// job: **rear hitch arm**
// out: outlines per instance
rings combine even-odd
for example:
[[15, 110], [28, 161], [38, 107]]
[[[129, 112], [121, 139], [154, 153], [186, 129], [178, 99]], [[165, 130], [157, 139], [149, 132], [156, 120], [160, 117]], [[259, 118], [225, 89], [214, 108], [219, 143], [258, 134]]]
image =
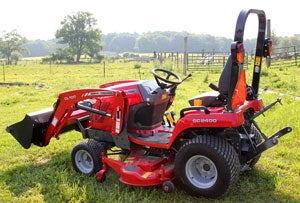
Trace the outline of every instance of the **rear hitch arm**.
[[280, 103], [282, 106], [281, 99], [282, 98], [277, 98], [276, 101], [275, 101], [268, 105], [258, 112], [253, 115], [250, 120], [253, 120], [268, 110], [273, 107], [276, 103]]
[[247, 159], [248, 162], [256, 156], [260, 154], [270, 148], [278, 144], [278, 139], [284, 135], [288, 133], [292, 132], [292, 128], [290, 126], [286, 126], [288, 127], [283, 128], [271, 136], [262, 143], [257, 146], [255, 152], [248, 154]]
[[262, 152], [266, 150], [271, 147], [272, 147], [278, 143], [278, 139], [284, 135], [292, 131], [292, 128], [289, 126], [286, 127], [280, 130], [267, 139], [265, 142], [258, 146], [258, 151], [261, 151]]

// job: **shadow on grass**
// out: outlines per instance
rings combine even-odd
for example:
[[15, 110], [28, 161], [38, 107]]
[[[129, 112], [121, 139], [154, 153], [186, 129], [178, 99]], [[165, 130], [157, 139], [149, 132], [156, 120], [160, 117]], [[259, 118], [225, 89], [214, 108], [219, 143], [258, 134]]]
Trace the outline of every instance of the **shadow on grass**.
[[293, 200], [293, 198], [277, 190], [276, 193], [276, 177], [266, 171], [261, 170], [254, 168], [254, 169], [241, 174], [238, 181], [230, 194], [231, 198], [240, 202], [276, 202], [289, 201]]
[[[13, 196], [14, 197], [22, 199], [30, 199], [30, 196], [34, 196], [42, 194], [42, 196], [40, 200], [48, 202], [55, 200], [58, 196], [62, 196], [58, 193], [61, 189], [62, 184], [66, 184], [65, 174], [70, 175], [70, 169], [68, 165], [70, 164], [65, 157], [69, 157], [69, 153], [63, 152], [54, 156], [49, 160], [42, 160], [38, 163], [25, 163], [18, 166], [6, 172], [2, 180], [6, 183]], [[22, 163], [22, 160], [19, 161]]]
[[[135, 187], [124, 185], [118, 181], [118, 175], [110, 169], [107, 174], [107, 180], [103, 183], [98, 183], [93, 177], [89, 177], [77, 173], [72, 169], [69, 152], [61, 152], [50, 159], [39, 163], [25, 163], [8, 171], [3, 174], [2, 180], [9, 189], [14, 199], [23, 200], [45, 202], [137, 202], [204, 202], [211, 202], [211, 200], [189, 196], [180, 190], [176, 190], [173, 194], [168, 194], [163, 192], [160, 187]], [[276, 179], [267, 172], [255, 169], [240, 176], [239, 180], [231, 192], [223, 199], [219, 202], [267, 202], [284, 201], [288, 200], [293, 201], [292, 198], [279, 192], [275, 192]]]

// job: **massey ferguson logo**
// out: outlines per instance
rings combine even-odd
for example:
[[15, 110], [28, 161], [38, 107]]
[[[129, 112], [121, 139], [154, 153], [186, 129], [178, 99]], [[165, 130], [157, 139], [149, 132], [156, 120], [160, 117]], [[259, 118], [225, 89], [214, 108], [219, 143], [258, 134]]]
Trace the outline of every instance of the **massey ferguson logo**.
[[210, 119], [193, 119], [192, 122], [195, 123], [216, 123], [217, 121], [217, 119], [212, 119], [214, 118]]

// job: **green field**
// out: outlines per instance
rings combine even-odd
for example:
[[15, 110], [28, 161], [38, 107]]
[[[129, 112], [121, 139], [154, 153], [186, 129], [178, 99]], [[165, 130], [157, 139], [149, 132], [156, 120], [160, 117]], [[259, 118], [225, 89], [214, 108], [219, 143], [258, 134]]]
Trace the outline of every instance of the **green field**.
[[[5, 131], [6, 126], [21, 120], [26, 113], [37, 111], [52, 106], [60, 92], [78, 88], [95, 87], [105, 82], [123, 79], [152, 79], [151, 69], [155, 67], [154, 63], [141, 63], [141, 69], [134, 68], [136, 63], [115, 62], [103, 64], [85, 65], [52, 65], [26, 64], [15, 66], [8, 66], [2, 67], [0, 82], [22, 82], [26, 84], [22, 86], [0, 86], [0, 120], [0, 202], [125, 202], [211, 202], [211, 200], [192, 197], [180, 190], [176, 190], [173, 194], [164, 193], [160, 187], [135, 187], [124, 185], [118, 181], [118, 176], [114, 171], [110, 170], [104, 183], [97, 183], [94, 177], [88, 177], [77, 173], [73, 170], [70, 158], [70, 153], [72, 149], [82, 138], [79, 132], [72, 131], [61, 135], [60, 141], [52, 139], [49, 146], [42, 148], [34, 146], [27, 150], [23, 149], [12, 136]], [[300, 98], [300, 67], [285, 68], [277, 69], [263, 69], [260, 87], [262, 97], [266, 106], [278, 97], [282, 98], [283, 106], [277, 105], [265, 113], [265, 117], [261, 116], [257, 120], [265, 134], [270, 135], [289, 124], [294, 131], [281, 138], [278, 145], [264, 153], [254, 170], [242, 174], [233, 190], [223, 199], [215, 202], [300, 202]], [[221, 71], [193, 71], [193, 76], [179, 86], [174, 104], [171, 110], [175, 111], [178, 115], [181, 108], [188, 106], [187, 100], [196, 95], [210, 90], [208, 86], [210, 82], [217, 83]], [[183, 77], [181, 68], [169, 63], [165, 66]], [[247, 70], [247, 74], [250, 78], [253, 70]]]

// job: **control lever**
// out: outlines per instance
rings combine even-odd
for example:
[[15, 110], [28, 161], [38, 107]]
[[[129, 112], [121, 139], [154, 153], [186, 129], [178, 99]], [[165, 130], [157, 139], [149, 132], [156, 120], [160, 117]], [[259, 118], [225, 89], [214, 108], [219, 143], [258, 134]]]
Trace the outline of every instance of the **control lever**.
[[182, 82], [192, 76], [192, 74], [188, 74], [183, 80], [182, 78]]
[[210, 83], [209, 86], [210, 88], [214, 90], [219, 92], [219, 90], [218, 85], [217, 87], [214, 83]]
[[218, 98], [219, 98], [219, 100], [223, 101], [227, 99], [227, 96], [220, 92], [218, 86], [217, 87], [214, 83], [210, 83], [209, 86], [212, 90], [219, 92], [220, 94]]

